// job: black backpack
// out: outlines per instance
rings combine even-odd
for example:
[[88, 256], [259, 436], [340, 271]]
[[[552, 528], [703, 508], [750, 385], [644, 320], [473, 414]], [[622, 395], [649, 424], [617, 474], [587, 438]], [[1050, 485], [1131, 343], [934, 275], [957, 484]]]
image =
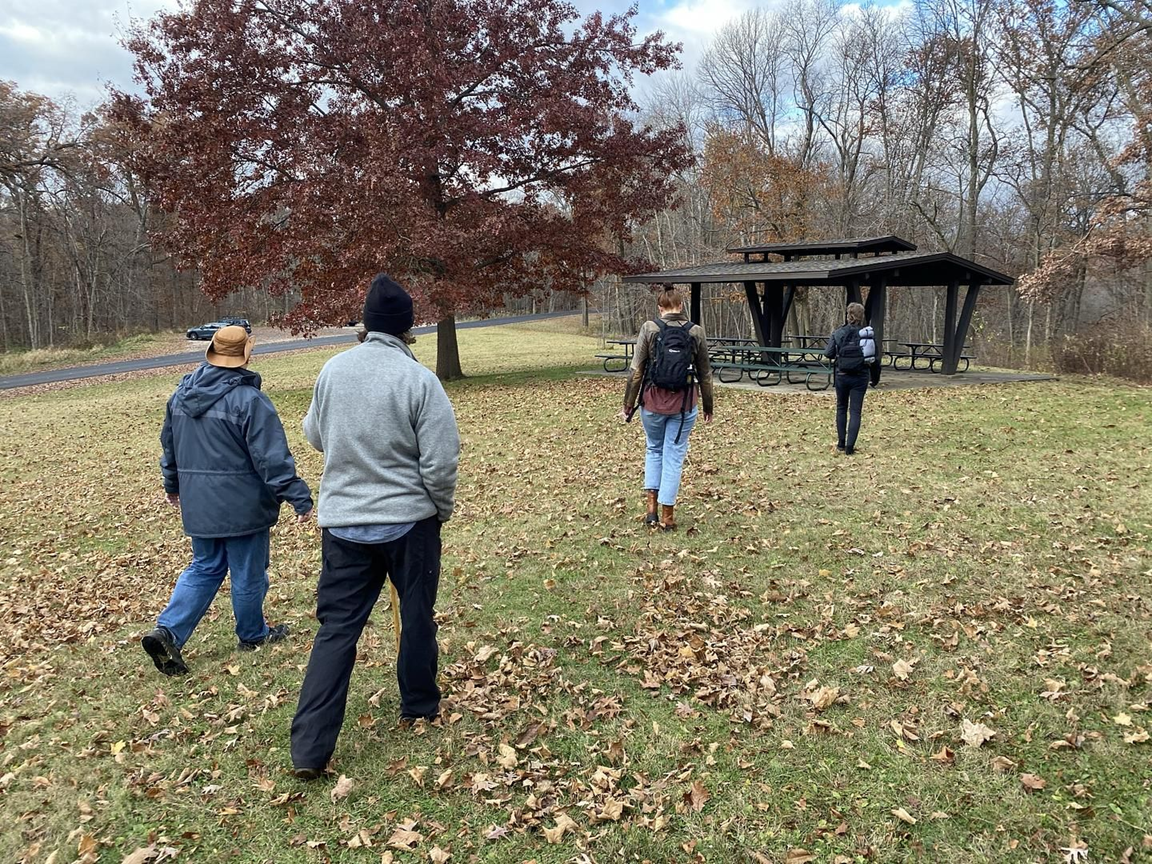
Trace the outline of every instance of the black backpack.
[[843, 373], [857, 373], [865, 370], [866, 366], [864, 354], [860, 342], [860, 329], [854, 327], [849, 330], [837, 351], [837, 370]]
[[648, 363], [648, 380], [650, 385], [677, 392], [690, 388], [692, 384], [689, 375], [689, 368], [693, 360], [694, 350], [690, 332], [693, 325], [690, 321], [681, 326], [670, 327], [664, 320], [656, 319], [655, 322], [659, 329], [654, 342], [652, 355]]

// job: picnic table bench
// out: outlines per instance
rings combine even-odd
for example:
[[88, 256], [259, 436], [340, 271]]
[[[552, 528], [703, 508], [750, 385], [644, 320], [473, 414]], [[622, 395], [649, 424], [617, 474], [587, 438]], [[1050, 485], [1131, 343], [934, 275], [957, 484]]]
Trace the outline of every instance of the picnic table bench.
[[[937, 365], [943, 362], [943, 345], [938, 343], [920, 342], [900, 342], [895, 344], [903, 346], [908, 350], [889, 352], [891, 368], [895, 370], [902, 368], [897, 364], [905, 359], [909, 362], [904, 371], [920, 369], [926, 369], [932, 372], [938, 372]], [[970, 367], [970, 362], [976, 358], [972, 355], [964, 352], [971, 351], [971, 345], [965, 345], [959, 359], [963, 365], [957, 368], [957, 372], [966, 372]], [[918, 366], [918, 362], [924, 365]]]
[[[823, 356], [823, 349], [812, 349], [785, 347], [778, 348], [755, 344], [751, 345], [722, 345], [710, 346], [710, 363], [719, 380], [724, 383], [736, 383], [745, 375], [760, 386], [774, 386], [786, 381], [791, 384], [804, 383], [807, 389], [814, 391], [825, 390], [830, 386], [832, 378], [832, 367]], [[794, 380], [793, 376], [804, 376], [799, 380]]]
[[[615, 345], [620, 347], [615, 350], [610, 349], [606, 352], [594, 355], [598, 359], [602, 359], [604, 371], [609, 373], [625, 371], [631, 364], [636, 343], [636, 339], [611, 339], [605, 340], [605, 344], [610, 346]], [[619, 368], [614, 367], [619, 363]]]

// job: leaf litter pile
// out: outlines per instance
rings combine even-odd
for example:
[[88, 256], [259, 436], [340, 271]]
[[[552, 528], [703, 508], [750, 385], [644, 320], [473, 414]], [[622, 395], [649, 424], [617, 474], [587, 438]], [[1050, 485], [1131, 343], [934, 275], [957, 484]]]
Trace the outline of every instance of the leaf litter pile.
[[[641, 431], [615, 422], [619, 383], [591, 377], [476, 379], [451, 388], [464, 440], [457, 515], [447, 528], [439, 604], [443, 712], [436, 724], [398, 728], [391, 613], [378, 609], [365, 632], [331, 781], [303, 785], [289, 775], [288, 731], [312, 633], [319, 536], [286, 520], [274, 531], [268, 618], [293, 627], [288, 644], [237, 655], [227, 597], [218, 600], [184, 652], [193, 674], [179, 680], [159, 677], [138, 648], [189, 555], [176, 515], [159, 504], [157, 435], [169, 377], [0, 400], [0, 563], [0, 799], [4, 861], [722, 861], [1152, 861], [1152, 491], [1149, 391], [1087, 381], [869, 394], [859, 455], [849, 461], [830, 448], [831, 402], [816, 396], [720, 391], [716, 423], [694, 431], [673, 535], [650, 535], [640, 521]], [[316, 487], [321, 463], [298, 433], [318, 359], [304, 355], [260, 364], [305, 478]]]

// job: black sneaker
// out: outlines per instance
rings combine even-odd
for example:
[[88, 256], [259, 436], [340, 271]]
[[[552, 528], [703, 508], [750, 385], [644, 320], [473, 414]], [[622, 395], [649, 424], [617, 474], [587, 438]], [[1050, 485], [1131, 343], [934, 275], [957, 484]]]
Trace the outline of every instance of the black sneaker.
[[327, 773], [326, 768], [294, 768], [292, 773], [296, 779], [307, 782], [316, 780], [324, 777]]
[[170, 631], [163, 627], [157, 627], [142, 638], [141, 643], [143, 648], [153, 661], [157, 669], [164, 675], [171, 676], [189, 673], [189, 668], [185, 663]]
[[854, 448], [845, 448], [844, 453], [849, 456], [854, 455], [856, 451], [855, 450]]
[[270, 627], [266, 636], [259, 640], [250, 642], [242, 640], [238, 640], [237, 649], [241, 651], [254, 651], [265, 645], [280, 642], [287, 639], [289, 630], [287, 624], [283, 624]]
[[837, 451], [844, 452], [845, 450], [845, 445], [839, 442], [836, 446]]

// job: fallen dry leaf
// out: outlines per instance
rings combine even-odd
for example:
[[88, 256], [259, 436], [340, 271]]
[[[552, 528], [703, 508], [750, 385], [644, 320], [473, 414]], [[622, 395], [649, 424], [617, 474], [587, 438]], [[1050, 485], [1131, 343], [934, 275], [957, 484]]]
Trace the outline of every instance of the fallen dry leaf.
[[154, 843], [146, 847], [142, 847], [137, 849], [123, 858], [122, 864], [142, 864], [155, 858], [158, 853]]
[[704, 807], [711, 795], [699, 780], [695, 780], [685, 798], [686, 802], [693, 811], [700, 812]]
[[389, 839], [387, 845], [391, 847], [407, 851], [411, 851], [424, 839], [422, 834], [414, 830], [401, 826], [396, 829]]
[[913, 670], [913, 665], [903, 659], [899, 659], [892, 666], [893, 673], [897, 679], [904, 680], [908, 679]]
[[1046, 785], [1046, 781], [1037, 775], [1026, 773], [1021, 775], [1020, 780], [1025, 789], [1029, 791], [1036, 791], [1043, 790]]
[[508, 744], [502, 743], [499, 746], [499, 755], [496, 761], [502, 767], [509, 770], [514, 769], [518, 762], [518, 758], [515, 749]]
[[816, 860], [816, 855], [802, 848], [792, 848], [786, 853], [785, 864], [808, 864]]
[[811, 702], [813, 708], [817, 711], [823, 711], [832, 705], [840, 695], [840, 689], [836, 687], [823, 686], [816, 690], [805, 694], [804, 698]]
[[561, 813], [556, 816], [556, 825], [552, 828], [545, 828], [544, 833], [546, 840], [549, 844], [556, 844], [560, 843], [563, 836], [568, 830], [575, 830], [578, 824], [565, 813]]
[[990, 763], [993, 769], [998, 773], [1005, 773], [1015, 768], [1017, 764], [1006, 757], [1000, 755], [993, 758]]
[[917, 824], [917, 819], [907, 812], [904, 808], [900, 807], [901, 808], [892, 808], [891, 813], [905, 823], [913, 825]]
[[961, 737], [968, 746], [977, 748], [987, 741], [994, 737], [995, 733], [994, 731], [982, 723], [973, 723], [965, 718], [962, 722]]
[[442, 864], [447, 861], [452, 857], [451, 853], [442, 849], [438, 846], [434, 846], [429, 853], [429, 859], [436, 864]]
[[353, 781], [345, 775], [341, 774], [333, 788], [330, 791], [330, 797], [333, 804], [347, 797], [350, 793], [354, 785]]

